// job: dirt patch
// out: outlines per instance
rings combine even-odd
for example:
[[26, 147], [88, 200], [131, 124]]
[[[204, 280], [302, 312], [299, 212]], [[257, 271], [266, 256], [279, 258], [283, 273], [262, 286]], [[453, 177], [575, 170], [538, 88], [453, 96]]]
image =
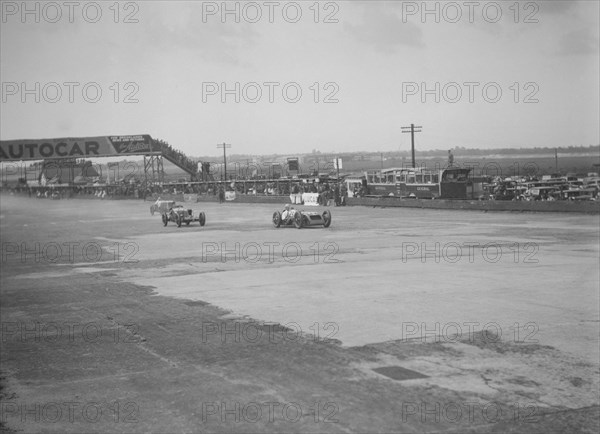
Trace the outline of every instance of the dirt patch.
[[531, 354], [545, 350], [554, 350], [554, 347], [550, 346], [531, 343], [518, 343], [502, 340], [501, 336], [491, 331], [487, 330], [488, 331], [476, 332], [470, 335], [468, 339], [461, 340], [462, 343], [475, 346], [479, 348], [494, 351], [500, 354], [509, 353]]

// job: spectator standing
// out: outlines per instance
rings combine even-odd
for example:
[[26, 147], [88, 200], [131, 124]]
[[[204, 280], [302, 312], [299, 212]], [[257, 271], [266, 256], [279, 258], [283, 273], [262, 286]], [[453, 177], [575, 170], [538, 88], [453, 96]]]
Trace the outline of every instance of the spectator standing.
[[223, 203], [225, 199], [225, 194], [223, 186], [224, 185], [220, 185], [219, 190], [219, 203]]
[[339, 186], [337, 183], [334, 188], [334, 195], [335, 207], [340, 206], [340, 191]]

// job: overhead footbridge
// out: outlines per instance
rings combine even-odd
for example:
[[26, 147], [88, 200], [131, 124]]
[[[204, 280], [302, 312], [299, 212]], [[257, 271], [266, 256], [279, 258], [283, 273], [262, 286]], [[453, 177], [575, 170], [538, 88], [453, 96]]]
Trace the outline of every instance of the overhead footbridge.
[[142, 134], [143, 135], [110, 136], [12, 140], [0, 141], [0, 162], [23, 161], [57, 161], [78, 159], [112, 157], [144, 156], [144, 179], [146, 183], [164, 182], [164, 158], [190, 176], [190, 181], [199, 180], [198, 163], [170, 146], [167, 142], [153, 139], [150, 135]]

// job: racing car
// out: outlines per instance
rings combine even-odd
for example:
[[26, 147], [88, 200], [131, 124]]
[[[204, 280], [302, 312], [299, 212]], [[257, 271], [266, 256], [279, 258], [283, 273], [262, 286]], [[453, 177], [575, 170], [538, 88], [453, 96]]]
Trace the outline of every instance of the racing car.
[[204, 212], [200, 212], [196, 215], [192, 209], [185, 209], [182, 205], [174, 206], [167, 211], [162, 214], [162, 221], [164, 226], [167, 226], [168, 222], [171, 221], [176, 223], [178, 227], [181, 227], [182, 223], [188, 225], [192, 222], [198, 221], [201, 226], [205, 226], [206, 218]]
[[159, 198], [156, 202], [151, 205], [150, 208], [151, 215], [153, 215], [157, 212], [159, 212], [163, 214], [167, 212], [172, 208], [175, 206], [175, 201], [169, 200], [162, 200]]
[[277, 229], [281, 226], [294, 226], [298, 229], [311, 226], [321, 226], [326, 228], [330, 226], [332, 219], [330, 211], [326, 210], [321, 213], [313, 211], [294, 210], [293, 208], [288, 211], [288, 218], [282, 218], [282, 213], [278, 211], [275, 211], [272, 217], [273, 224]]

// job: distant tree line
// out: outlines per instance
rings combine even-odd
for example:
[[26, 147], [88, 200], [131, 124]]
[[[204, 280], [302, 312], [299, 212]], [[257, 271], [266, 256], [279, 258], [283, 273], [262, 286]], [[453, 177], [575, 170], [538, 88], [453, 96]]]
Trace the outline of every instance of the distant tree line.
[[[492, 154], [496, 155], [500, 154], [515, 155], [546, 154], [555, 152], [555, 150], [559, 153], [586, 153], [595, 152], [600, 153], [600, 146], [579, 146], [557, 147], [544, 147], [522, 148], [504, 148], [490, 149], [468, 148], [457, 146], [448, 149], [450, 149], [463, 154], [484, 156]], [[441, 150], [422, 151], [416, 150], [416, 154], [424, 156], [429, 156], [446, 155], [447, 149]], [[409, 155], [411, 151], [400, 151], [400, 155]]]
[[[461, 146], [450, 146], [444, 149], [426, 150], [415, 149], [415, 154], [419, 156], [442, 157], [447, 157], [448, 149], [452, 149], [456, 155], [469, 155], [476, 156], [499, 155], [512, 155], [553, 154], [556, 150], [560, 153], [596, 153], [600, 154], [600, 145], [593, 146], [572, 146], [550, 147], [516, 148], [496, 148], [492, 149], [468, 148]], [[396, 156], [403, 157], [410, 157], [412, 151], [408, 150], [400, 151], [383, 151], [375, 152], [369, 151], [359, 152], [332, 152], [320, 153], [321, 157], [326, 156], [345, 158], [381, 156], [382, 155], [387, 158]], [[243, 154], [232, 154], [227, 156], [229, 161], [241, 161], [250, 160], [257, 155]], [[211, 156], [199, 157], [201, 161], [219, 161], [219, 157]], [[288, 154], [274, 154], [270, 155], [260, 155], [268, 159], [274, 159]], [[300, 157], [315, 155], [315, 153], [299, 153], [293, 155]]]

